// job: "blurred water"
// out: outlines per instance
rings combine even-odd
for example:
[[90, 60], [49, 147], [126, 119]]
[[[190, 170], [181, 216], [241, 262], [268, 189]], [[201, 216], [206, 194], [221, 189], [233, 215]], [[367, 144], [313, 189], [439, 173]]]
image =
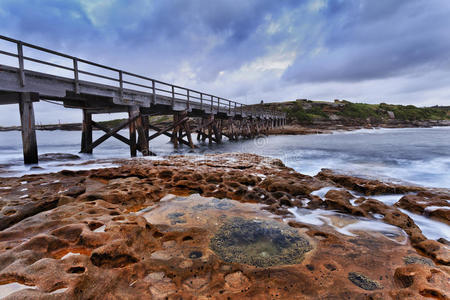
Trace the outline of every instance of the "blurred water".
[[[195, 155], [209, 153], [236, 152], [247, 152], [279, 158], [288, 166], [304, 174], [315, 175], [322, 168], [335, 169], [355, 175], [399, 181], [403, 181], [426, 186], [450, 188], [450, 127], [445, 127], [432, 128], [390, 129], [362, 130], [350, 132], [339, 132], [333, 134], [261, 137], [256, 139], [234, 142], [225, 141], [222, 145], [199, 144], [198, 149], [192, 150], [183, 146], [178, 152], [174, 150], [167, 137], [161, 136], [151, 141], [150, 147], [153, 152], [161, 156], [177, 153]], [[118, 158], [129, 158], [128, 146], [112, 138], [95, 149], [93, 155], [79, 154], [80, 143], [81, 133], [74, 131], [37, 131], [37, 137], [40, 154], [54, 152], [78, 154], [84, 160]], [[31, 168], [22, 164], [21, 134], [17, 130], [8, 132], [0, 132], [0, 165], [9, 165], [3, 169], [12, 172], [6, 175], [29, 173]], [[67, 164], [43, 162], [39, 164], [47, 171], [55, 171], [62, 168]], [[102, 135], [102, 132], [95, 131], [94, 139]], [[128, 130], [122, 130], [121, 134], [128, 137]], [[67, 163], [81, 163], [73, 161]]]

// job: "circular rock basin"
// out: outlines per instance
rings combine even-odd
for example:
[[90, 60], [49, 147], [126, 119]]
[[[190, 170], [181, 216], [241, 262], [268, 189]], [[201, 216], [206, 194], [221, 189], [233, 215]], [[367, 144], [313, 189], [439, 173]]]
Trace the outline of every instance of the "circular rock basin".
[[304, 258], [305, 253], [313, 249], [307, 239], [301, 237], [295, 229], [276, 221], [266, 220], [258, 220], [246, 219], [239, 217], [235, 217], [226, 221], [220, 228], [214, 237], [210, 240], [210, 248], [220, 257], [226, 262], [230, 262], [247, 264], [259, 267], [269, 267], [277, 265], [299, 264]]

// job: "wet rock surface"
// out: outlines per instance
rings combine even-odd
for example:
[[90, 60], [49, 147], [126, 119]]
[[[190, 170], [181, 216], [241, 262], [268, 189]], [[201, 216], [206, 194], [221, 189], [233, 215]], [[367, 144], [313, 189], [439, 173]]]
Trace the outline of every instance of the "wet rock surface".
[[39, 161], [43, 162], [48, 161], [58, 161], [77, 160], [81, 158], [77, 155], [75, 155], [67, 153], [47, 153], [39, 155]]
[[[447, 191], [396, 185], [338, 174], [325, 170], [316, 177], [302, 175], [283, 165], [281, 161], [248, 154], [222, 154], [202, 157], [177, 156], [158, 161], [140, 160], [124, 160], [121, 167], [86, 171], [66, 171], [43, 175], [29, 175], [18, 178], [2, 178], [0, 185], [0, 291], [10, 299], [144, 299], [208, 299], [297, 299], [390, 299], [431, 297], [445, 299], [449, 297], [449, 248], [445, 243], [427, 239], [413, 219], [401, 211], [422, 212], [414, 203], [433, 199], [433, 206], [443, 206]], [[414, 193], [419, 197], [412, 202], [409, 195], [394, 205], [388, 205], [371, 197], [382, 193]], [[323, 210], [330, 213], [308, 222], [308, 213], [294, 219], [291, 209], [302, 209], [312, 212]], [[389, 224], [405, 233], [394, 233], [384, 226], [369, 231], [363, 224]], [[444, 222], [445, 218], [428, 215], [425, 207], [422, 214]], [[331, 186], [323, 197], [315, 192]], [[345, 218], [333, 211], [344, 213]]]
[[449, 205], [450, 201], [450, 194], [434, 191], [432, 192], [428, 191], [426, 192], [420, 192], [415, 195], [406, 195], [401, 198], [394, 206], [405, 209], [414, 213], [426, 216], [432, 218], [450, 225], [450, 209]]
[[378, 282], [373, 280], [369, 278], [363, 274], [355, 272], [350, 272], [348, 275], [348, 279], [354, 284], [359, 287], [365, 290], [371, 290], [382, 289], [382, 287]]

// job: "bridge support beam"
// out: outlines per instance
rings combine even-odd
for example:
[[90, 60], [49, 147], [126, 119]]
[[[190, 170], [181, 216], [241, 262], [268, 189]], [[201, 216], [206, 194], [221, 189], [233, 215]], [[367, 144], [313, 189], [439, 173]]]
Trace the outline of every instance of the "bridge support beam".
[[143, 156], [148, 156], [152, 154], [149, 148], [149, 138], [148, 140], [149, 134], [149, 125], [150, 127], [149, 121], [149, 117], [146, 115], [142, 115], [141, 113], [140, 117], [137, 122], [138, 122], [138, 144], [141, 152]]
[[36, 137], [35, 126], [35, 121], [33, 105], [31, 98], [30, 93], [21, 93], [21, 98], [19, 104], [22, 137], [24, 162], [26, 164], [31, 164], [38, 163], [38, 153]]
[[92, 144], [92, 114], [86, 110], [83, 110], [82, 134], [81, 143], [81, 149], [80, 153], [92, 153], [92, 148], [88, 148], [90, 147], [88, 146]]
[[136, 157], [137, 155], [136, 131], [136, 119], [139, 118], [139, 108], [135, 107], [136, 106], [131, 106], [129, 109], [128, 113], [129, 117], [129, 125], [128, 123], [129, 131], [129, 139], [130, 145], [129, 143], [131, 157]]
[[[130, 125], [129, 123], [130, 137], [130, 152], [132, 157], [136, 157], [138, 149], [144, 157], [150, 155], [149, 146], [148, 134], [149, 128], [148, 116], [142, 115], [138, 106], [131, 106], [129, 109], [129, 119]], [[136, 132], [138, 138], [136, 144]]]
[[209, 115], [208, 124], [208, 133], [207, 138], [208, 136], [208, 141], [209, 145], [212, 145], [213, 139], [212, 134], [213, 136], [213, 129], [214, 115], [212, 114]]
[[[187, 145], [191, 148], [195, 148], [195, 146], [192, 139], [190, 126], [187, 111], [183, 111], [181, 112], [175, 112], [173, 115], [173, 122], [172, 129], [171, 140], [174, 145], [174, 148], [177, 149], [179, 145], [183, 145], [183, 144]], [[187, 142], [182, 138], [187, 137]]]
[[219, 144], [223, 143], [222, 142], [222, 120], [218, 119], [213, 122], [213, 126], [212, 126], [216, 143]]

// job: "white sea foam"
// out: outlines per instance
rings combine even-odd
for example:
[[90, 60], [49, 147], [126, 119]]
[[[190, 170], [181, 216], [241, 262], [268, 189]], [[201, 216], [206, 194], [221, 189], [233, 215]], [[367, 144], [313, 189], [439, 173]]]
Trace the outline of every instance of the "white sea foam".
[[[340, 233], [349, 236], [357, 236], [357, 232], [375, 232], [382, 233], [387, 238], [402, 243], [406, 242], [407, 236], [403, 230], [399, 228], [380, 221], [364, 218], [351, 216], [333, 211], [318, 209], [290, 208], [289, 210], [294, 216], [296, 221], [317, 226], [328, 226]], [[392, 237], [397, 237], [396, 239], [392, 239]]]
[[0, 286], [0, 298], [3, 298], [8, 296], [16, 292], [27, 289], [36, 289], [36, 286], [30, 286], [22, 284], [15, 282], [10, 283], [1, 285]]
[[76, 256], [81, 255], [80, 253], [68, 252], [67, 254], [62, 257], [61, 256], [61, 260], [63, 260], [71, 256]]
[[312, 192], [309, 194], [313, 196], [318, 196], [319, 198], [324, 199], [326, 194], [331, 190], [340, 190], [342, 189], [334, 186], [328, 186]]
[[446, 240], [450, 240], [450, 226], [446, 224], [429, 218], [424, 216], [412, 213], [409, 211], [404, 209], [400, 209], [401, 211], [409, 216], [421, 230], [424, 235], [429, 239], [436, 240], [440, 238], [445, 238]]
[[65, 292], [69, 289], [67, 288], [62, 288], [55, 290], [49, 293], [52, 294], [60, 294]]
[[103, 225], [94, 230], [94, 232], [105, 232], [106, 225]]
[[392, 206], [393, 205], [399, 201], [405, 194], [387, 194], [385, 195], [373, 195], [368, 197], [371, 198], [372, 198], [384, 203], [384, 204]]
[[425, 208], [426, 213], [427, 212], [431, 212], [437, 210], [450, 210], [450, 207], [446, 206], [429, 206]]

